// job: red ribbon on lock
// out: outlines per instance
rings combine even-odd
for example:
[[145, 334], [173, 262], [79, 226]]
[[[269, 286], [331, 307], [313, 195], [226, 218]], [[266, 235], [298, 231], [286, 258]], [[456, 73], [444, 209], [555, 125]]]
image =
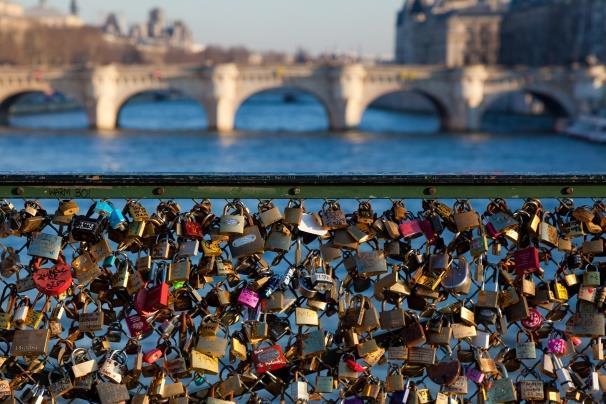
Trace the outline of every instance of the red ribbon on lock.
[[365, 367], [362, 366], [352, 359], [346, 359], [345, 362], [348, 367], [353, 371], [360, 373], [365, 371]]
[[33, 267], [33, 274], [32, 276], [37, 289], [44, 294], [52, 296], [59, 296], [68, 290], [71, 286], [73, 282], [71, 266], [67, 264], [62, 256], [59, 256], [52, 267], [46, 268], [42, 268], [41, 266], [46, 260], [43, 258], [39, 257], [34, 260]]

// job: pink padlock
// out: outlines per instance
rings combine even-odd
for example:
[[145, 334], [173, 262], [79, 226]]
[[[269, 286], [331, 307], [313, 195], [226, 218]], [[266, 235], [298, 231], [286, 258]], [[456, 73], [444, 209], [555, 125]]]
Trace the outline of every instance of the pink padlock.
[[527, 318], [521, 321], [522, 326], [527, 329], [533, 331], [539, 328], [544, 323], [544, 319], [540, 312], [535, 308], [529, 308], [529, 314]]
[[565, 340], [561, 338], [553, 338], [548, 341], [548, 352], [557, 355], [564, 355], [567, 353], [567, 349], [568, 349], [566, 340]]
[[255, 308], [257, 305], [259, 301], [259, 296], [257, 292], [247, 288], [243, 288], [238, 297], [238, 303], [242, 305], [247, 306], [251, 308]]
[[466, 372], [466, 374], [467, 378], [473, 381], [478, 384], [482, 383], [485, 377], [485, 374], [477, 369], [473, 368], [474, 367], [469, 367]]

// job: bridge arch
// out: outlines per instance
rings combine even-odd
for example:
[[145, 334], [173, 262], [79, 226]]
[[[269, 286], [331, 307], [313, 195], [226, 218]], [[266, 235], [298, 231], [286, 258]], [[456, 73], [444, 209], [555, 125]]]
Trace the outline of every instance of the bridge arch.
[[485, 96], [482, 102], [476, 111], [476, 116], [477, 122], [475, 126], [479, 129], [486, 114], [497, 101], [516, 94], [528, 94], [532, 96], [536, 99], [542, 102], [548, 112], [557, 118], [567, 118], [575, 116], [579, 112], [573, 97], [562, 90], [554, 88], [550, 88], [542, 86], [523, 86], [519, 88], [491, 94]]
[[[63, 91], [59, 88], [55, 88], [48, 84], [42, 83], [38, 85], [30, 86], [16, 90], [11, 91], [0, 95], [0, 125], [5, 126], [10, 125], [11, 111], [14, 106], [24, 97], [36, 94], [42, 94], [52, 96], [59, 94], [71, 101], [77, 104], [79, 109], [85, 110], [86, 106], [82, 99], [79, 95], [75, 95], [67, 91]], [[38, 125], [36, 126], [42, 128], [59, 127], [64, 127], [60, 122], [58, 125]], [[87, 125], [85, 114], [84, 113], [82, 127]], [[70, 127], [73, 125], [66, 125]]]
[[[207, 127], [207, 107], [204, 102], [189, 91], [177, 86], [161, 86], [141, 89], [123, 94], [116, 100], [115, 115], [115, 128], [125, 127], [129, 127], [137, 129], [154, 129], [154, 124], [153, 120], [158, 116], [162, 117], [162, 129], [203, 129]], [[156, 109], [150, 107], [149, 114], [131, 118], [133, 125], [126, 125], [120, 120], [131, 111], [127, 109], [132, 106], [131, 102], [139, 97], [141, 98], [148, 95], [150, 101], [171, 100], [177, 100], [187, 102], [172, 111], [175, 115], [172, 120], [180, 124], [173, 127], [166, 127], [166, 116], [162, 114], [167, 105], [158, 105]], [[145, 123], [140, 127], [139, 123]]]
[[[333, 123], [336, 118], [332, 105], [328, 98], [327, 94], [313, 87], [299, 84], [284, 83], [270, 86], [266, 86], [250, 90], [240, 93], [234, 102], [234, 119], [235, 127], [238, 128], [236, 118], [241, 117], [242, 107], [249, 101], [255, 97], [273, 92], [282, 90], [287, 92], [290, 91], [300, 93], [311, 97], [320, 104], [323, 114], [324, 125], [319, 124], [317, 128], [302, 128], [301, 131], [327, 129], [333, 126]], [[284, 130], [291, 130], [290, 127]], [[299, 129], [294, 129], [294, 131], [299, 131]]]
[[412, 87], [410, 88], [396, 88], [373, 93], [366, 96], [364, 100], [360, 105], [360, 123], [365, 112], [370, 108], [373, 103], [386, 96], [394, 94], [404, 94], [409, 93], [418, 95], [428, 101], [432, 106], [439, 121], [439, 129], [446, 129], [450, 126], [450, 122], [452, 115], [448, 101], [441, 95], [434, 91], [418, 87]]

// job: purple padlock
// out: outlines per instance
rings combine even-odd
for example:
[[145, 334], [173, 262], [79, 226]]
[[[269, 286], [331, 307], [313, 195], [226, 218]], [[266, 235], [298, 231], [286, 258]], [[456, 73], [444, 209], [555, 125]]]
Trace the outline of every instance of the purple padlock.
[[257, 292], [252, 290], [248, 288], [243, 288], [238, 297], [238, 303], [245, 306], [252, 308], [256, 307], [259, 301], [259, 296]]
[[466, 372], [466, 374], [467, 378], [473, 381], [478, 384], [482, 383], [485, 377], [485, 374], [475, 368], [469, 367]]

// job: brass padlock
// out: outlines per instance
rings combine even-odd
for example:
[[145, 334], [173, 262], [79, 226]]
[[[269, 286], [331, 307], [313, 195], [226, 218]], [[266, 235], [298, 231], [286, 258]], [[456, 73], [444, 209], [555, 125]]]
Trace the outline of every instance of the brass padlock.
[[258, 213], [260, 223], [265, 227], [268, 227], [279, 221], [283, 219], [282, 213], [280, 211], [271, 201], [259, 201], [258, 207], [259, 215]]

